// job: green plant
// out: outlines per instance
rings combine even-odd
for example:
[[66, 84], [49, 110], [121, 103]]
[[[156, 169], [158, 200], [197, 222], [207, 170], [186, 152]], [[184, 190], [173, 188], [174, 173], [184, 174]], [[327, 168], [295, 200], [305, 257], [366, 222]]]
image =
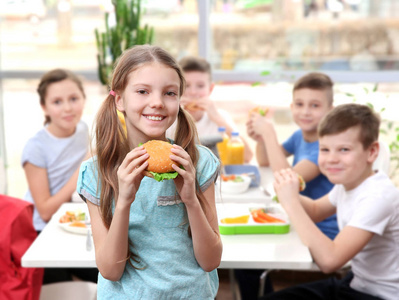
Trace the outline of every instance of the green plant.
[[[396, 121], [384, 119], [381, 119], [380, 132], [383, 135], [387, 138], [390, 151], [390, 175], [389, 173], [390, 178], [396, 177], [399, 171], [399, 123]], [[365, 87], [363, 89], [366, 95], [370, 95], [378, 91], [378, 84], [375, 84], [373, 88], [369, 89]], [[386, 108], [384, 107], [377, 111], [374, 106], [371, 102], [364, 103], [381, 115], [384, 112]], [[346, 93], [346, 95], [353, 98], [353, 102], [356, 102], [357, 98], [354, 94]], [[386, 96], [389, 97], [389, 95]]]
[[110, 13], [105, 13], [105, 32], [100, 33], [97, 28], [95, 30], [96, 42], [98, 52], [97, 56], [98, 64], [98, 73], [100, 81], [104, 85], [108, 85], [114, 64], [123, 51], [135, 45], [151, 44], [153, 39], [153, 28], [146, 25], [143, 27], [140, 26], [141, 16], [141, 0], [111, 0], [114, 7], [116, 24], [112, 27], [109, 26]]

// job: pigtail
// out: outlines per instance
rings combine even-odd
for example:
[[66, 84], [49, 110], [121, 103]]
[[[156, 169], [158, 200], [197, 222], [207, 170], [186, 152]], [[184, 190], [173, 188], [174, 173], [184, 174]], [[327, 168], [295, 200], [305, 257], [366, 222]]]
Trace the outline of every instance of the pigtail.
[[188, 152], [195, 166], [196, 166], [198, 159], [198, 151], [196, 145], [199, 141], [199, 140], [195, 124], [191, 116], [183, 109], [179, 106], [177, 125], [175, 135], [175, 143], [179, 145]]
[[[178, 118], [175, 136], [175, 143], [179, 145], [184, 149], [185, 149], [190, 156], [195, 168], [196, 169], [199, 158], [199, 153], [196, 144], [199, 144], [199, 140], [195, 124], [190, 114], [180, 107], [179, 106]], [[206, 215], [207, 211], [205, 204], [207, 203], [199, 185], [198, 179], [196, 177], [196, 195], [199, 200], [201, 207]], [[191, 237], [191, 230], [189, 226], [188, 232]]]
[[129, 150], [127, 139], [119, 120], [117, 114], [113, 95], [108, 95], [98, 112], [96, 120], [96, 143], [97, 159], [99, 173], [101, 190], [100, 197], [100, 206], [103, 222], [108, 229], [112, 220], [112, 200], [117, 199], [118, 193], [118, 185], [117, 170]]

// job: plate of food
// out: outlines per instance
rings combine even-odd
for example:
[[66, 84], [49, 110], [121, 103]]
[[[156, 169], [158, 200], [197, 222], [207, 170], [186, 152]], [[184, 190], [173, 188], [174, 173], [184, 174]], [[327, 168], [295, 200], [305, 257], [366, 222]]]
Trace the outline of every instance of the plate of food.
[[90, 222], [89, 222], [87, 217], [87, 213], [80, 210], [77, 210], [73, 211], [67, 211], [60, 217], [59, 222], [59, 226], [66, 231], [77, 234], [81, 234], [86, 235], [87, 233], [91, 228]]

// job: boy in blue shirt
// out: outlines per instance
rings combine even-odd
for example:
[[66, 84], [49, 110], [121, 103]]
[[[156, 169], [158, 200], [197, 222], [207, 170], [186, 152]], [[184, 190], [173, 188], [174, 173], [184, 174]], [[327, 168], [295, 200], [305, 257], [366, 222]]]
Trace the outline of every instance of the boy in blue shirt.
[[[317, 199], [325, 195], [332, 189], [333, 185], [320, 171], [318, 164], [319, 146], [317, 131], [317, 127], [322, 118], [332, 109], [333, 99], [333, 83], [327, 75], [320, 73], [309, 73], [298, 80], [295, 84], [293, 90], [293, 100], [290, 107], [294, 121], [300, 128], [289, 138], [282, 144], [278, 143], [276, 132], [273, 125], [269, 119], [254, 113], [250, 116], [247, 126], [248, 135], [257, 141], [256, 154], [257, 160], [260, 166], [270, 166], [274, 172], [283, 169], [291, 167], [287, 161], [286, 157], [293, 155], [293, 164], [292, 169], [303, 177], [306, 183], [306, 189], [300, 193], [312, 199]], [[338, 228], [335, 215], [318, 223], [317, 226], [329, 237], [333, 240], [338, 232]]]

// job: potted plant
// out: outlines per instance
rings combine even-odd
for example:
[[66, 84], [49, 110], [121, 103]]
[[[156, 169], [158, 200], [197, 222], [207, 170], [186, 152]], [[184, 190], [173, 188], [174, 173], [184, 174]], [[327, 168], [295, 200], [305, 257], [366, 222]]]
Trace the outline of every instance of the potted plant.
[[99, 32], [98, 29], [95, 30], [96, 42], [98, 52], [97, 56], [98, 64], [98, 73], [100, 81], [104, 86], [108, 85], [114, 64], [123, 51], [135, 45], [151, 44], [153, 39], [153, 28], [146, 25], [142, 28], [140, 24], [142, 11], [141, 8], [141, 0], [111, 0], [114, 8], [115, 22], [115, 26], [109, 26], [111, 14], [107, 12], [105, 14], [105, 32]]

